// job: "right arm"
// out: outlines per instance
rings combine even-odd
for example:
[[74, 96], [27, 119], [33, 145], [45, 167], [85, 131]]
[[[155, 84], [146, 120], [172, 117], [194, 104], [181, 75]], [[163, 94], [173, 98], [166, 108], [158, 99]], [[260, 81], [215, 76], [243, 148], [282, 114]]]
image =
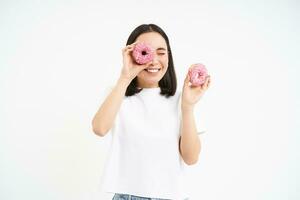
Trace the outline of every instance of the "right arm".
[[105, 136], [108, 131], [110, 130], [113, 125], [116, 116], [118, 112], [128, 86], [133, 79], [143, 70], [149, 66], [147, 65], [137, 65], [133, 60], [131, 56], [131, 52], [133, 51], [134, 46], [136, 42], [127, 46], [122, 50], [123, 54], [123, 67], [121, 73], [121, 75], [118, 80], [117, 83], [111, 92], [106, 98], [92, 120], [92, 124], [93, 132], [97, 135], [101, 136]]
[[112, 126], [117, 113], [119, 109], [121, 104], [127, 88], [130, 82], [127, 80], [120, 77], [117, 82], [117, 83], [111, 92], [107, 97], [99, 109], [94, 117], [92, 122], [93, 132], [97, 135], [101, 136], [105, 136]]

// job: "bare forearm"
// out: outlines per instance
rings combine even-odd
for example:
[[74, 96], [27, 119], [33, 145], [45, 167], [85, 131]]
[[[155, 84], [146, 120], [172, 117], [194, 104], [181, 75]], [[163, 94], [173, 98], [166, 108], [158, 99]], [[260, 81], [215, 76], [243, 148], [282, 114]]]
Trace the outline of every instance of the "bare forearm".
[[130, 81], [120, 78], [119, 78], [116, 85], [115, 86], [111, 92], [106, 98], [97, 112], [94, 117], [92, 123], [94, 133], [100, 136], [104, 136], [111, 128], [113, 124], [118, 111], [119, 111], [120, 107], [121, 104], [123, 99], [128, 85], [129, 85]]
[[198, 134], [197, 136], [197, 131], [194, 116], [194, 112], [193, 114], [194, 108], [192, 107], [182, 107], [182, 116], [181, 133], [181, 137], [180, 148], [182, 157], [186, 164], [194, 164], [197, 162], [199, 155], [201, 147], [201, 143]]

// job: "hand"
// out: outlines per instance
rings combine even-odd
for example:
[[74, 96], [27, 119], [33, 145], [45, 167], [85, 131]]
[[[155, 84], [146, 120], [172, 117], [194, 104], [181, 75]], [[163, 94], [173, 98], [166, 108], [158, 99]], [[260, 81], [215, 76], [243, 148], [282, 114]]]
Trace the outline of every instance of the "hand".
[[190, 78], [188, 73], [187, 73], [184, 83], [182, 95], [182, 108], [193, 108], [196, 103], [198, 102], [205, 92], [209, 87], [211, 82], [210, 77], [210, 75], [207, 76], [204, 83], [202, 85], [198, 86], [192, 86], [190, 83]]
[[130, 45], [128, 45], [122, 50], [123, 58], [123, 67], [121, 73], [121, 78], [129, 80], [130, 82], [143, 70], [148, 67], [148, 63], [143, 65], [138, 65], [133, 59], [132, 55], [131, 55], [134, 48], [134, 46], [139, 42], [135, 42]]

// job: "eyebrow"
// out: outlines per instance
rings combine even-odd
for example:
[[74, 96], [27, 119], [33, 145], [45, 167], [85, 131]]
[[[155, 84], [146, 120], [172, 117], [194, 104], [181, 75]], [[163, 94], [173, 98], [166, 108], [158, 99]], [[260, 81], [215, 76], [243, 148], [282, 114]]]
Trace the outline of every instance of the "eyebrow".
[[157, 48], [157, 50], [165, 50], [166, 52], [166, 49], [162, 47], [158, 47], [160, 48]]

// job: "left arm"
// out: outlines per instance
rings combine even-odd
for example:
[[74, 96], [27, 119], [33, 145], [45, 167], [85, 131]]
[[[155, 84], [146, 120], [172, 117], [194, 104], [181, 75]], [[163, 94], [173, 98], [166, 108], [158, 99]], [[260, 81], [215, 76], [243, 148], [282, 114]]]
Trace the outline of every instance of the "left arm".
[[192, 107], [182, 107], [182, 115], [181, 128], [180, 133], [181, 133], [179, 146], [181, 155], [185, 163], [189, 165], [195, 164], [198, 160], [201, 148], [201, 143], [198, 135], [197, 134], [196, 126], [194, 116], [194, 112], [193, 114], [194, 108]]
[[210, 76], [207, 76], [205, 81], [203, 85], [199, 86], [189, 86], [189, 82], [190, 78], [188, 73], [184, 82], [182, 96], [181, 109], [182, 121], [181, 119], [180, 131], [179, 150], [181, 155], [183, 159], [186, 164], [191, 165], [197, 163], [199, 156], [201, 148], [201, 144], [200, 139], [197, 133], [194, 115], [194, 106], [200, 99], [204, 93], [208, 88], [210, 84]]

